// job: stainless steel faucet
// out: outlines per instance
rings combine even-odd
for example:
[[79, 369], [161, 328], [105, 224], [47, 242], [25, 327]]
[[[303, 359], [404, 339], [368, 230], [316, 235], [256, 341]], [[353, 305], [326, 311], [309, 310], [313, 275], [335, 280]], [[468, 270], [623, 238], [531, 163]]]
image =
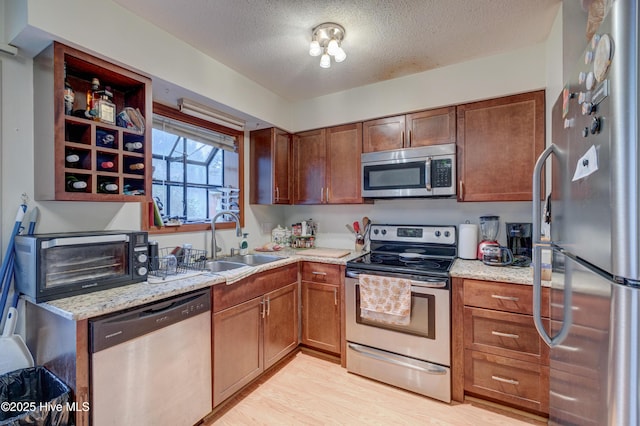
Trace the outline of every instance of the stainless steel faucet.
[[230, 215], [233, 219], [236, 225], [236, 233], [237, 237], [242, 237], [242, 231], [240, 227], [240, 222], [239, 218], [236, 213], [228, 210], [224, 210], [219, 212], [213, 217], [211, 221], [212, 237], [211, 247], [212, 251], [212, 258], [214, 261], [217, 257], [217, 253], [218, 249], [217, 247], [215, 235], [216, 223], [217, 218], [223, 215]]

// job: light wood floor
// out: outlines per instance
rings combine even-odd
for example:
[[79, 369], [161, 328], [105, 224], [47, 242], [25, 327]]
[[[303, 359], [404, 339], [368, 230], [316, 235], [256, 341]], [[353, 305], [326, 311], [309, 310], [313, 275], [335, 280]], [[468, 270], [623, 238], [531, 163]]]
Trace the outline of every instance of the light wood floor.
[[386, 425], [454, 425], [493, 426], [542, 425], [546, 423], [514, 413], [471, 402], [447, 404], [349, 373], [337, 364], [300, 352], [288, 362], [235, 397], [211, 418], [207, 419], [204, 425]]

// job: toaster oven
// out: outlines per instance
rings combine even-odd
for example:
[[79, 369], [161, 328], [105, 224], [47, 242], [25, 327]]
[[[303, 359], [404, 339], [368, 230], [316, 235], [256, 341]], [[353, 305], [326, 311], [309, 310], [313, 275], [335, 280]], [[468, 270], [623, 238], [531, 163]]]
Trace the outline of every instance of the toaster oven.
[[28, 296], [37, 303], [100, 290], [141, 282], [147, 280], [148, 248], [148, 237], [146, 232], [134, 231], [98, 231], [49, 234], [19, 235], [15, 237], [15, 281], [17, 291]]

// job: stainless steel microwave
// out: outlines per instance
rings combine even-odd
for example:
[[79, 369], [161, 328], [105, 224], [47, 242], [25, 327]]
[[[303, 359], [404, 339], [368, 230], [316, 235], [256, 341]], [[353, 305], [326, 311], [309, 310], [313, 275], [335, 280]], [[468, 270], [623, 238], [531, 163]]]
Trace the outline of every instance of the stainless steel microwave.
[[375, 198], [422, 197], [448, 197], [456, 195], [456, 144], [443, 144], [424, 147], [410, 148], [367, 153], [361, 154], [362, 179], [362, 197]]
[[37, 303], [130, 284], [147, 280], [148, 265], [148, 237], [146, 232], [136, 231], [98, 231], [96, 232], [79, 232], [48, 234], [20, 235], [15, 237], [15, 279], [17, 291], [28, 296]]

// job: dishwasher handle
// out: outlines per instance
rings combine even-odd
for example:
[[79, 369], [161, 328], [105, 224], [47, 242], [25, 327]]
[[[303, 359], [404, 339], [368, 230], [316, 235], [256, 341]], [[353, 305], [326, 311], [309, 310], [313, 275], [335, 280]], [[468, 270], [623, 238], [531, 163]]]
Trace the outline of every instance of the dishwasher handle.
[[118, 313], [90, 321], [91, 354], [108, 348], [144, 335], [202, 313], [211, 312], [211, 300], [210, 289], [179, 296], [152, 304]]

